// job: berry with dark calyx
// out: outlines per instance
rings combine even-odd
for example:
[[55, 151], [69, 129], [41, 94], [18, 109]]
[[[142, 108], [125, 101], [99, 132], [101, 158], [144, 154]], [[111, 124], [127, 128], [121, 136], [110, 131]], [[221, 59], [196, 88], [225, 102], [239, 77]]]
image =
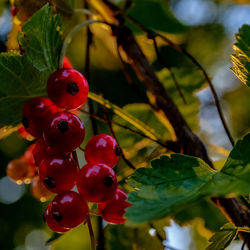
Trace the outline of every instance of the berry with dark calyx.
[[50, 157], [54, 155], [57, 155], [59, 150], [55, 149], [57, 148], [52, 148], [47, 145], [44, 141], [43, 139], [39, 139], [35, 144], [35, 146], [33, 150], [33, 155], [34, 161], [36, 166], [39, 166], [44, 159]]
[[85, 78], [81, 73], [73, 69], [59, 69], [52, 74], [49, 78], [47, 82], [47, 92], [49, 97], [58, 107], [63, 108], [67, 110], [76, 109], [80, 107], [86, 101], [88, 94], [89, 89], [87, 80]]
[[77, 163], [68, 155], [64, 155], [60, 156], [55, 156], [49, 157], [42, 161], [42, 162], [39, 167], [39, 175], [41, 180], [48, 190], [49, 190], [54, 193], [61, 193], [61, 192], [70, 190], [75, 186], [77, 177], [79, 172], [79, 169]]
[[7, 167], [6, 172], [8, 177], [12, 180], [18, 184], [22, 184], [24, 182], [28, 184], [33, 177], [34, 177], [36, 172], [36, 168], [34, 166], [27, 163], [24, 157], [21, 157], [21, 158], [10, 161]]
[[58, 107], [55, 106], [50, 99], [42, 97], [36, 97], [31, 99], [24, 104], [22, 115], [22, 121], [23, 125], [28, 133], [29, 133], [33, 136], [39, 138], [43, 136], [43, 129], [48, 120], [51, 115], [59, 111]]
[[117, 179], [115, 173], [113, 169], [104, 164], [88, 164], [84, 166], [80, 171], [77, 181], [77, 188], [79, 192], [85, 200], [98, 203], [107, 201], [113, 196], [117, 187]]
[[64, 233], [70, 230], [70, 228], [67, 228], [60, 225], [57, 220], [56, 221], [53, 215], [51, 210], [52, 206], [52, 202], [50, 202], [44, 213], [43, 217], [45, 221], [49, 227], [49, 228], [55, 232], [60, 233]]
[[83, 222], [86, 218], [88, 214], [88, 208], [87, 204], [79, 194], [73, 191], [67, 191], [65, 192], [60, 194], [56, 196], [52, 202], [51, 210], [52, 216], [61, 226], [68, 228], [72, 228], [77, 226]]
[[93, 164], [98, 163], [102, 163], [107, 165], [110, 167], [114, 167], [117, 163], [119, 159], [120, 153], [120, 149], [116, 141], [112, 136], [104, 134], [99, 134], [90, 139], [87, 144], [85, 148], [85, 158], [87, 162]]
[[118, 224], [124, 223], [127, 220], [124, 218], [125, 210], [126, 208], [132, 205], [126, 201], [128, 197], [126, 193], [122, 190], [118, 188], [117, 189], [113, 198], [108, 201], [107, 202], [98, 204], [98, 210], [103, 219], [109, 223]]
[[67, 112], [59, 112], [51, 117], [49, 124], [45, 127], [44, 132], [44, 139], [46, 144], [52, 148], [56, 148], [63, 153], [70, 153], [80, 146], [84, 139], [85, 135], [85, 129], [84, 125], [80, 119], [75, 115], [71, 113]]
[[33, 150], [35, 146], [35, 144], [31, 144], [33, 145], [30, 145], [27, 149], [24, 154], [24, 158], [28, 164], [33, 165], [35, 165], [35, 163], [33, 155]]
[[71, 62], [68, 58], [68, 57], [65, 56], [63, 60], [63, 68], [68, 69], [72, 69], [73, 67], [72, 63]]
[[32, 180], [31, 187], [31, 191], [34, 197], [41, 201], [41, 202], [45, 202], [46, 201], [51, 197], [53, 193], [48, 190], [41, 181], [39, 176], [35, 176]]

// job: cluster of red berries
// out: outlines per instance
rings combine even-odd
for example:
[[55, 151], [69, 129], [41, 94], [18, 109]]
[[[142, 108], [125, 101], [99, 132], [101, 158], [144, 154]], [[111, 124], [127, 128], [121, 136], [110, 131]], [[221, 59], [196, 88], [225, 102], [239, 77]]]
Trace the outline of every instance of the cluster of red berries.
[[[44, 214], [44, 218], [50, 228], [56, 232], [65, 232], [85, 221], [89, 213], [89, 209], [86, 201], [97, 203], [98, 210], [103, 219], [110, 223], [118, 224], [125, 222], [124, 214], [126, 208], [131, 205], [126, 201], [128, 195], [122, 190], [117, 187], [117, 179], [113, 168], [118, 162], [120, 153], [120, 149], [114, 138], [108, 135], [102, 134], [93, 137], [87, 144], [85, 150], [85, 157], [87, 164], [80, 169], [77, 162], [75, 150], [82, 144], [85, 136], [85, 129], [84, 125], [77, 115], [72, 113], [85, 103], [88, 95], [88, 85], [87, 81], [82, 74], [71, 68], [66, 68], [64, 62], [64, 68], [56, 71], [50, 76], [47, 82], [47, 93], [50, 98], [40, 97], [35, 97], [26, 102], [23, 108], [22, 117], [22, 122], [25, 129], [29, 134], [38, 139], [34, 146], [32, 144], [31, 157], [29, 166], [37, 166], [40, 180], [45, 187], [50, 191], [57, 194], [47, 208]], [[70, 190], [76, 186], [79, 193]]]

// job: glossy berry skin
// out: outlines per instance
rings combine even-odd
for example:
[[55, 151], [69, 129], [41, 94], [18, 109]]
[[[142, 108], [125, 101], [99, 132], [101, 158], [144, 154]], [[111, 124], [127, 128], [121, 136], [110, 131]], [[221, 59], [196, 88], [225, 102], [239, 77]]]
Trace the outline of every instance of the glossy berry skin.
[[33, 150], [35, 146], [35, 144], [31, 144], [33, 145], [30, 145], [27, 149], [24, 154], [24, 158], [28, 164], [33, 165], [35, 165], [35, 163], [33, 155]]
[[53, 203], [49, 203], [49, 204], [46, 209], [44, 213], [43, 217], [50, 229], [54, 231], [55, 232], [60, 233], [64, 233], [70, 230], [70, 228], [66, 228], [60, 225], [53, 217], [52, 210], [51, 212], [52, 204]]
[[108, 200], [113, 196], [115, 191], [117, 187], [117, 179], [115, 173], [111, 168], [104, 164], [86, 164], [80, 171], [79, 176], [77, 180], [77, 188], [79, 192], [83, 197], [84, 199], [88, 201], [97, 203], [104, 202]]
[[71, 191], [67, 191], [56, 196], [52, 202], [52, 205], [51, 210], [53, 218], [62, 226], [68, 228], [72, 228], [77, 226], [83, 222], [86, 218], [88, 214], [88, 208], [87, 204], [79, 194], [75, 192]]
[[35, 176], [36, 170], [34, 166], [28, 164], [25, 159], [24, 157], [10, 161], [7, 167], [6, 172], [8, 177], [12, 180], [18, 184], [22, 184], [24, 181], [29, 180], [33, 177]]
[[126, 193], [122, 190], [118, 188], [117, 189], [113, 198], [108, 201], [104, 203], [98, 204], [98, 210], [103, 219], [109, 223], [118, 224], [124, 223], [127, 220], [124, 218], [125, 210], [126, 208], [132, 205], [126, 201], [128, 197]]
[[77, 163], [69, 156], [52, 156], [54, 157], [45, 158], [47, 159], [43, 160], [39, 167], [39, 175], [41, 180], [48, 190], [49, 190], [54, 193], [61, 193], [61, 192], [70, 190], [75, 186], [77, 177], [79, 172], [79, 169]]
[[45, 143], [43, 139], [39, 139], [35, 144], [33, 151], [32, 150], [35, 165], [38, 166], [39, 166], [44, 159], [58, 154], [60, 152], [56, 149], [54, 149], [50, 147]]
[[31, 186], [30, 186], [33, 196], [42, 202], [44, 202], [48, 200], [52, 195], [53, 193], [48, 190], [41, 181], [39, 176], [35, 176], [32, 180]]
[[63, 68], [68, 69], [72, 69], [73, 67], [72, 63], [71, 62], [68, 58], [68, 57], [65, 56], [63, 60]]
[[107, 165], [110, 167], [114, 167], [117, 163], [119, 159], [120, 151], [120, 149], [116, 141], [112, 136], [104, 134], [99, 134], [90, 139], [87, 144], [85, 148], [85, 158], [87, 162], [93, 164], [98, 163], [102, 163]]
[[63, 108], [67, 110], [76, 109], [80, 107], [86, 100], [88, 95], [88, 91], [89, 89], [87, 81], [81, 73], [73, 69], [59, 69], [52, 74], [49, 78], [47, 82], [47, 92], [49, 97], [58, 107]]
[[22, 115], [22, 122], [27, 132], [31, 134], [32, 136], [37, 137], [39, 138], [43, 136], [43, 129], [51, 115], [59, 111], [58, 107], [57, 107], [47, 98], [41, 97], [37, 97], [31, 99], [24, 104]]
[[85, 133], [85, 128], [81, 120], [75, 115], [71, 113], [67, 112], [59, 112], [51, 117], [49, 124], [45, 127], [44, 132], [44, 139], [46, 144], [51, 147], [59, 150], [63, 153], [69, 153], [73, 151], [80, 146], [84, 139]]

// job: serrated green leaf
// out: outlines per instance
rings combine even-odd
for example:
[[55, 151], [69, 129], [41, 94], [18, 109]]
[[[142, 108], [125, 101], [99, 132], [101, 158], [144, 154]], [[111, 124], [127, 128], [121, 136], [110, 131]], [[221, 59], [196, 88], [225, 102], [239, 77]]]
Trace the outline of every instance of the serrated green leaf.
[[62, 47], [61, 26], [61, 21], [59, 15], [52, 16], [52, 7], [45, 6], [33, 15], [29, 21], [25, 23], [19, 36], [19, 42], [26, 54], [29, 60], [38, 70], [43, 71], [48, 70], [46, 71], [54, 72], [58, 68], [59, 58], [60, 52]]
[[209, 242], [213, 242], [205, 249], [208, 250], [222, 250], [229, 246], [230, 244], [235, 238], [238, 232], [237, 228], [231, 223], [228, 223], [226, 224], [220, 228], [219, 232], [215, 233], [210, 239]]
[[0, 114], [1, 118], [0, 123], [0, 127], [7, 126], [14, 126], [21, 122], [21, 113], [23, 105], [27, 100], [35, 96], [44, 95], [45, 91], [45, 84], [50, 73], [46, 71], [41, 72], [34, 68], [32, 64], [28, 61], [26, 56], [21, 56], [16, 53], [2, 53], [0, 56], [0, 77], [1, 81], [0, 90]]
[[236, 38], [237, 42], [234, 44], [233, 49], [235, 50], [235, 54], [232, 55], [232, 59], [233, 67], [231, 68], [234, 74], [245, 84], [249, 87], [250, 87], [250, 25], [244, 25], [238, 30], [240, 31], [236, 34]]
[[0, 127], [7, 126], [16, 126], [21, 120], [21, 113], [23, 105], [30, 98], [37, 96], [46, 95], [45, 87], [48, 78], [52, 71], [57, 68], [58, 62], [59, 52], [61, 48], [61, 38], [58, 29], [59, 25], [59, 21], [58, 17], [52, 17], [52, 11], [50, 6], [46, 5], [36, 13], [32, 17], [23, 27], [23, 35], [20, 39], [20, 43], [25, 50], [25, 54], [22, 57], [19, 53], [15, 52], [4, 53], [0, 54], [0, 77], [1, 81], [0, 90], [0, 114], [1, 116]]
[[150, 29], [152, 29], [169, 33], [180, 33], [185, 32], [186, 28], [186, 27], [177, 20], [174, 16], [169, 8], [167, 1], [161, 0], [143, 0], [145, 1], [137, 0], [133, 0], [134, 3], [132, 7], [128, 10], [128, 14], [132, 16], [146, 27]]
[[126, 215], [131, 224], [149, 221], [171, 215], [176, 213], [193, 202], [206, 196], [217, 195], [221, 196], [233, 193], [242, 194], [250, 192], [249, 178], [250, 170], [250, 133], [236, 144], [229, 156], [225, 165], [220, 172], [214, 171], [200, 159], [180, 154], [172, 154], [171, 157], [164, 156], [151, 162], [153, 168], [143, 168], [136, 170], [134, 174], [129, 181], [129, 184], [137, 190], [129, 194], [129, 201], [134, 205], [127, 209]]

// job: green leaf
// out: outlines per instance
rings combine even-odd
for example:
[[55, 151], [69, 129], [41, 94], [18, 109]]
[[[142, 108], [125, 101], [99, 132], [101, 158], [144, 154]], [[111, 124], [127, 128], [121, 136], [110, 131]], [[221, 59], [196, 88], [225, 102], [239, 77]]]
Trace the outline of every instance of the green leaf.
[[250, 25], [244, 25], [238, 30], [240, 31], [236, 34], [236, 38], [237, 42], [234, 44], [233, 49], [235, 50], [235, 54], [232, 55], [232, 59], [233, 67], [231, 68], [234, 74], [245, 84], [249, 87], [250, 87]]
[[[176, 58], [173, 63], [174, 67], [171, 68], [171, 69], [182, 92], [186, 102], [185, 104], [179, 93], [171, 75], [168, 69], [162, 69], [158, 72], [158, 76], [163, 83], [166, 89], [178, 107], [191, 128], [195, 131], [198, 131], [199, 121], [198, 115], [199, 115], [200, 102], [198, 97], [194, 94], [204, 87], [206, 82], [203, 75], [201, 73], [197, 68], [188, 65], [183, 58], [183, 56], [178, 53], [173, 57]], [[172, 61], [171, 57], [170, 59], [171, 54], [167, 56], [164, 55], [164, 59], [168, 62]]]
[[16, 126], [21, 120], [21, 115], [23, 104], [29, 99], [36, 96], [44, 95], [45, 91], [45, 84], [49, 76], [49, 72], [45, 71], [41, 72], [34, 68], [32, 64], [28, 61], [26, 56], [21, 56], [16, 53], [12, 52], [13, 53], [2, 53], [0, 56], [0, 77], [1, 81], [0, 90], [0, 114], [1, 118], [0, 123], [0, 127], [7, 125]]
[[25, 23], [19, 36], [19, 40], [20, 44], [24, 50], [29, 60], [34, 66], [36, 68], [41, 71], [47, 70], [53, 73], [58, 67], [59, 57], [62, 45], [61, 28], [61, 21], [59, 15], [52, 16], [52, 9], [47, 5], [33, 15], [29, 21]]
[[235, 238], [238, 232], [237, 228], [231, 223], [228, 223], [226, 224], [220, 228], [219, 232], [215, 233], [210, 239], [211, 244], [205, 249], [207, 250], [222, 250], [229, 246], [230, 244]]
[[128, 183], [137, 190], [129, 194], [129, 201], [134, 205], [127, 209], [126, 215], [131, 224], [149, 221], [171, 215], [175, 214], [195, 201], [207, 196], [216, 195], [222, 196], [233, 193], [238, 194], [246, 194], [250, 192], [249, 180], [250, 168], [250, 133], [241, 140], [238, 141], [229, 156], [225, 165], [220, 172], [213, 170], [200, 159], [194, 157], [178, 154], [172, 154], [171, 157], [164, 156], [151, 162], [153, 168], [143, 168], [136, 170]]
[[0, 77], [1, 81], [0, 90], [0, 117], [1, 115], [0, 127], [7, 126], [16, 126], [21, 120], [21, 113], [23, 105], [27, 100], [33, 97], [46, 95], [45, 87], [49, 74], [57, 68], [58, 62], [59, 52], [61, 48], [61, 38], [58, 30], [60, 26], [58, 17], [52, 17], [52, 11], [50, 6], [46, 5], [36, 13], [32, 17], [23, 27], [23, 32], [20, 38], [20, 43], [25, 50], [25, 54], [22, 56], [16, 52], [4, 53], [0, 54]]
[[152, 29], [169, 33], [180, 33], [185, 32], [186, 28], [186, 27], [177, 20], [174, 16], [169, 8], [169, 3], [168, 5], [167, 1], [161, 0], [143, 0], [145, 1], [137, 0], [133, 0], [134, 4], [128, 11], [128, 14], [132, 16], [146, 27], [150, 29]]

